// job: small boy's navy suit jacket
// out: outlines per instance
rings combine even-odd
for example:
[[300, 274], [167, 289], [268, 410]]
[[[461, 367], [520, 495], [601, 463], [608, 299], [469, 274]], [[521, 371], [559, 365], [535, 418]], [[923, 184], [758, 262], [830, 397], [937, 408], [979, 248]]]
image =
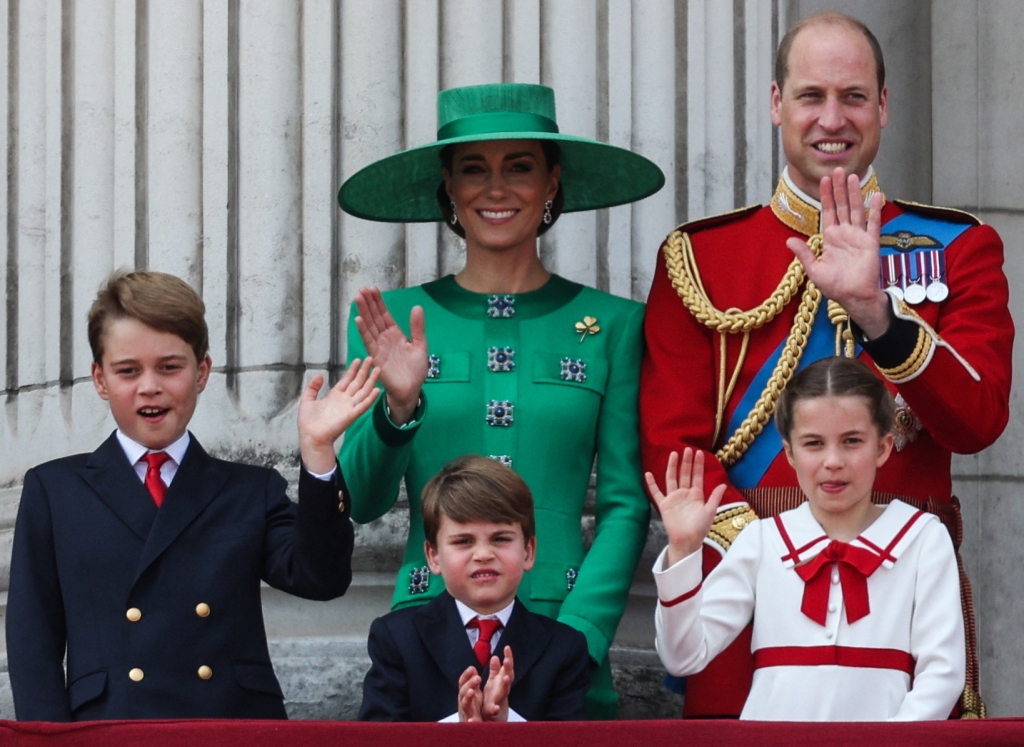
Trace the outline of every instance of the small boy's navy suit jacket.
[[301, 470], [299, 506], [287, 499], [285, 480], [274, 470], [212, 459], [193, 437], [159, 510], [131, 465], [114, 434], [94, 452], [60, 459], [34, 468], [26, 474], [14, 537], [6, 627], [9, 670], [18, 720], [50, 721], [151, 718], [286, 718], [282, 693], [270, 662], [262, 615], [260, 581], [308, 599], [327, 600], [343, 594], [350, 583], [353, 530], [340, 469], [332, 481], [320, 481]]
[[[458, 680], [467, 667], [476, 666], [486, 684], [490, 669], [479, 665], [453, 598], [445, 591], [426, 605], [397, 610], [373, 621], [367, 643], [372, 665], [364, 681], [364, 697], [358, 719], [376, 721], [438, 721], [457, 712]], [[590, 685], [590, 660], [584, 635], [571, 627], [530, 611], [517, 598], [510, 619], [498, 642], [499, 658], [506, 645], [511, 647], [514, 663], [514, 678], [508, 705], [526, 720], [587, 720], [584, 699]]]

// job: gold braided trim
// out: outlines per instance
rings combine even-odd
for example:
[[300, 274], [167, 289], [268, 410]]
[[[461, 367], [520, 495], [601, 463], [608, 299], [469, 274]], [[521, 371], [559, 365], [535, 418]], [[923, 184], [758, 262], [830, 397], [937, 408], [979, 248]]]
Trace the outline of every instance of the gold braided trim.
[[895, 367], [878, 369], [887, 379], [895, 383], [909, 378], [918, 372], [927, 362], [934, 344], [932, 339], [922, 327], [918, 327], [918, 334], [916, 343], [913, 351], [906, 361]]
[[[771, 321], [788, 304], [805, 280], [805, 271], [798, 259], [794, 259], [776, 290], [767, 300], [754, 309], [747, 311], [732, 309], [723, 312], [714, 307], [704, 289], [688, 234], [677, 229], [666, 241], [664, 251], [668, 276], [677, 293], [690, 313], [709, 328], [717, 330], [721, 335], [741, 333], [745, 335]], [[779, 397], [796, 370], [808, 341], [811, 328], [823, 295], [812, 282], [807, 281], [786, 343], [770, 378], [753, 408], [734, 433], [715, 454], [726, 469], [739, 461], [770, 419]], [[727, 398], [720, 393], [716, 420], [716, 440], [721, 423]], [[807, 243], [816, 254], [820, 254], [822, 243], [821, 235], [814, 235]], [[746, 348], [745, 344], [736, 365], [736, 373], [743, 366]], [[723, 355], [720, 365], [723, 373], [727, 364]]]
[[[807, 202], [788, 185], [785, 176], [780, 175], [776, 190], [770, 203], [770, 207], [775, 215], [784, 225], [809, 238], [820, 231], [820, 212], [818, 207]], [[873, 171], [867, 182], [861, 186], [861, 194], [866, 206], [875, 192], [880, 192], [877, 174]], [[886, 200], [883, 194], [883, 207]]]
[[971, 685], [966, 685], [961, 696], [961, 719], [983, 719], [987, 717], [987, 709], [978, 692]]
[[821, 293], [812, 282], [808, 281], [785, 345], [765, 388], [750, 412], [734, 433], [715, 454], [726, 469], [733, 465], [742, 457], [773, 415], [778, 399], [795, 372], [808, 342], [810, 331], [822, 297]]
[[849, 358], [855, 357], [856, 351], [855, 342], [848, 313], [837, 301], [829, 300], [827, 304], [827, 312], [829, 320], [836, 328], [835, 356], [844, 355]]
[[756, 514], [747, 504], [739, 507], [720, 512], [715, 518], [707, 537], [720, 546], [727, 552], [738, 535], [750, 522], [758, 518]]
[[776, 289], [765, 301], [755, 308], [746, 311], [731, 309], [723, 312], [715, 307], [705, 291], [688, 234], [678, 229], [667, 238], [664, 249], [667, 271], [674, 288], [686, 307], [695, 318], [707, 327], [723, 333], [745, 333], [761, 327], [770, 322], [786, 307], [796, 294], [805, 280], [805, 271], [799, 260], [794, 258]]

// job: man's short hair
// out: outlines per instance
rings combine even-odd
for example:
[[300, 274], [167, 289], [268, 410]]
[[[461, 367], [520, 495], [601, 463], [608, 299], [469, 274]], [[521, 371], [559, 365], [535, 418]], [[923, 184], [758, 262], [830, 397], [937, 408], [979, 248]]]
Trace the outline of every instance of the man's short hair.
[[101, 364], [104, 351], [104, 336], [110, 323], [122, 319], [135, 319], [158, 331], [175, 334], [186, 342], [195, 353], [197, 361], [201, 361], [209, 350], [209, 336], [205, 316], [205, 305], [194, 289], [178, 277], [166, 273], [142, 271], [130, 272], [118, 270], [109, 277], [93, 302], [88, 315], [88, 337], [94, 361]]
[[466, 455], [449, 462], [427, 483], [422, 492], [421, 506], [426, 540], [433, 546], [437, 547], [437, 537], [443, 517], [462, 524], [479, 521], [503, 524], [520, 524], [526, 543], [535, 536], [534, 502], [531, 491], [523, 479], [509, 467], [493, 459], [475, 455]]
[[788, 76], [789, 70], [788, 64], [792, 46], [797, 35], [803, 30], [812, 26], [842, 26], [859, 31], [865, 36], [871, 48], [875, 60], [879, 94], [885, 86], [885, 69], [882, 49], [876, 37], [864, 23], [857, 19], [835, 11], [825, 11], [810, 16], [794, 24], [786, 33], [779, 44], [775, 64], [775, 81], [781, 91]]

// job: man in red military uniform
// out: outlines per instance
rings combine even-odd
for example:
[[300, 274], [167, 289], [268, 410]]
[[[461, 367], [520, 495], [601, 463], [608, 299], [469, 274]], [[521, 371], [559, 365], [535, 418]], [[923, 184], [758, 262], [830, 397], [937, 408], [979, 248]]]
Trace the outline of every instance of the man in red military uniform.
[[[860, 22], [835, 12], [810, 17], [793, 27], [780, 44], [771, 107], [772, 123], [780, 127], [787, 165], [769, 206], [749, 208], [683, 225], [662, 244], [645, 318], [646, 350], [640, 389], [644, 470], [663, 476], [669, 454], [689, 446], [707, 451], [706, 491], [723, 482], [729, 486], [704, 550], [705, 574], [714, 567], [749, 519], [787, 508], [802, 499], [771, 416], [779, 393], [797, 368], [828, 355], [857, 355], [886, 379], [897, 398], [896, 451], [877, 475], [876, 495], [900, 496], [950, 516], [954, 532], [960, 515], [952, 513], [951, 454], [976, 452], [992, 444], [1007, 425], [1013, 333], [1001, 242], [996, 232], [966, 213], [885, 199], [872, 165], [889, 112], [883, 62], [877, 40]], [[749, 630], [703, 672], [688, 679], [684, 716], [734, 716], [741, 710], [752, 676]], [[976, 693], [977, 668], [969, 672], [963, 712], [984, 712]]]

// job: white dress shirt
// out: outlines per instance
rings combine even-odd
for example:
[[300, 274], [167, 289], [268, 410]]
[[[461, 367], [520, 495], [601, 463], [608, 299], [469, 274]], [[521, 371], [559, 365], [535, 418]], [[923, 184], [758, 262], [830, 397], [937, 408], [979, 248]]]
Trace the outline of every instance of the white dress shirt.
[[152, 451], [164, 451], [170, 458], [160, 468], [160, 476], [165, 485], [169, 487], [176, 474], [190, 442], [190, 435], [187, 431], [178, 439], [167, 447], [161, 450], [152, 450], [136, 442], [118, 429], [115, 434], [128, 460], [132, 465], [141, 482], [145, 481], [148, 464], [141, 460], [148, 453]]
[[[457, 599], [454, 599], [455, 603], [469, 640], [470, 646], [474, 647], [479, 639], [480, 631], [477, 627], [466, 627], [474, 618], [487, 619], [498, 619], [502, 626], [493, 632], [490, 643], [492, 656], [497, 650], [501, 635], [510, 618], [515, 604], [515, 600], [494, 614], [482, 615], [472, 609]], [[508, 722], [526, 722], [523, 717], [510, 707], [508, 711]], [[440, 723], [459, 722], [459, 715], [458, 711], [441, 720]]]
[[[158, 450], [152, 450], [136, 442], [117, 428], [116, 435], [123, 450], [140, 480], [144, 483], [149, 464], [141, 460], [148, 453], [152, 451], [164, 451], [170, 458], [160, 468], [160, 476], [165, 485], [169, 487], [176, 474], [190, 442], [190, 435], [187, 430], [181, 437], [164, 449]], [[337, 469], [337, 462], [334, 467], [327, 473], [320, 474], [309, 472], [312, 477], [322, 481], [330, 481]]]

